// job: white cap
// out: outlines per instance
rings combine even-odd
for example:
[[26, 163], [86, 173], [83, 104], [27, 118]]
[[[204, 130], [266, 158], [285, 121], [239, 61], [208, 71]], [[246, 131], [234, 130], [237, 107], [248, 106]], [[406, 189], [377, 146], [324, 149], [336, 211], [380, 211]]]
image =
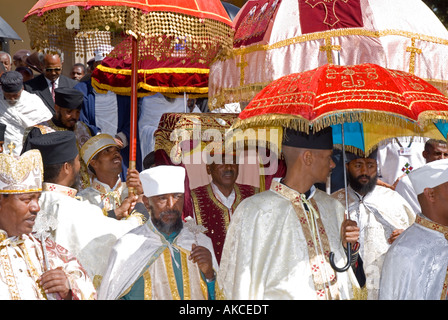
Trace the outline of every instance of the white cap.
[[94, 60], [97, 61], [102, 61], [114, 48], [113, 46], [109, 45], [100, 45], [94, 52]]
[[422, 194], [425, 188], [433, 188], [442, 184], [448, 181], [448, 159], [443, 159], [430, 162], [414, 170], [409, 173], [409, 178], [417, 195]]
[[185, 186], [184, 186], [186, 171], [185, 173], [185, 168], [179, 166], [161, 165], [142, 171], [140, 174], [140, 178], [145, 196], [148, 197], [172, 193], [185, 193]]

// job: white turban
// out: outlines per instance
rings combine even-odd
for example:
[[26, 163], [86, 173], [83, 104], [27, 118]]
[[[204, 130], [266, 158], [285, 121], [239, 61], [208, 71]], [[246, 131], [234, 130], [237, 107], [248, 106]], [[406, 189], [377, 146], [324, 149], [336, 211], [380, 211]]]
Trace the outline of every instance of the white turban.
[[140, 178], [145, 196], [148, 197], [172, 193], [184, 193], [185, 189], [184, 185], [186, 172], [185, 173], [185, 168], [179, 166], [161, 165], [142, 171], [140, 174]]
[[415, 169], [408, 175], [410, 180], [417, 195], [422, 194], [425, 188], [433, 188], [446, 182], [448, 182], [448, 159], [443, 159], [430, 162], [426, 164], [419, 168]]

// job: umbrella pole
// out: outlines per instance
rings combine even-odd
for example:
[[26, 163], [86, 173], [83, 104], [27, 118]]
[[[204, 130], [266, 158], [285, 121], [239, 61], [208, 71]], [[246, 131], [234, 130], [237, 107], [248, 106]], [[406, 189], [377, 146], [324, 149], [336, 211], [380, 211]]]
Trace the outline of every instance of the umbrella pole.
[[[346, 163], [345, 143], [344, 134], [344, 125], [342, 122], [341, 127], [342, 146], [343, 164], [344, 177], [345, 195], [345, 205], [346, 203], [344, 217], [349, 220], [348, 205], [348, 193], [347, 186]], [[330, 252], [329, 256], [330, 264], [333, 269], [338, 272], [344, 272], [348, 270], [351, 265], [352, 261], [351, 254], [351, 243], [347, 243], [346, 254], [347, 258], [347, 262], [345, 266], [341, 268], [340, 268], [335, 265], [334, 258], [334, 253]]]
[[[132, 38], [132, 54], [131, 89], [131, 103], [130, 122], [130, 126], [129, 161], [129, 169], [135, 169], [136, 165], [137, 131], [137, 93], [138, 71], [138, 40], [134, 34], [131, 38]], [[129, 188], [129, 194], [135, 194], [134, 188]]]

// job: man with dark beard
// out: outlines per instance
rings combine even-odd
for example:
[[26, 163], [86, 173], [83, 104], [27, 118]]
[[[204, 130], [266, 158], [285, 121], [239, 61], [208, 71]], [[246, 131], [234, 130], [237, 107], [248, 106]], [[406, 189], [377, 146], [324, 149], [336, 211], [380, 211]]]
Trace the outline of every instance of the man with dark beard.
[[[22, 153], [30, 149], [29, 139], [38, 136], [51, 132], [60, 131], [73, 131], [75, 134], [77, 142], [78, 152], [79, 152], [84, 143], [97, 133], [92, 131], [85, 123], [79, 121], [80, 113], [83, 103], [83, 94], [75, 88], [61, 88], [55, 89], [55, 103], [54, 107], [55, 111], [54, 115], [50, 120], [42, 122], [27, 129], [24, 134], [25, 142], [24, 140]], [[80, 178], [81, 178], [80, 185], [77, 187], [78, 191], [86, 188], [90, 186], [90, 177], [85, 162], [80, 158], [81, 163]]]
[[[349, 212], [350, 219], [355, 221], [360, 229], [359, 244], [360, 244], [358, 265], [362, 266], [365, 275], [367, 299], [378, 299], [379, 282], [381, 269], [385, 254], [390, 246], [401, 233], [415, 221], [415, 215], [411, 207], [403, 197], [391, 189], [377, 185], [378, 174], [377, 169], [376, 150], [367, 157], [361, 157], [346, 151], [347, 158], [346, 169], [347, 167]], [[345, 205], [345, 189], [341, 189], [331, 195]]]
[[203, 234], [203, 228], [195, 224], [191, 218], [185, 224], [182, 219], [185, 173], [185, 168], [177, 166], [158, 166], [140, 172], [140, 177], [144, 193], [143, 201], [151, 215], [151, 219], [144, 225], [134, 229], [118, 240], [109, 259], [109, 265], [99, 290], [99, 299], [151, 300], [192, 299], [215, 299], [215, 270], [217, 270], [217, 263], [210, 238]]

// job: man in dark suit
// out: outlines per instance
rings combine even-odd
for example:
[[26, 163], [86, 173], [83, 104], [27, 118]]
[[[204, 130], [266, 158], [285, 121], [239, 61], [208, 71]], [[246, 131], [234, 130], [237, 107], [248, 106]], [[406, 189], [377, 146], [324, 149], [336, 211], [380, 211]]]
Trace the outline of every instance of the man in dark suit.
[[42, 63], [43, 67], [43, 73], [40, 75], [24, 83], [24, 89], [27, 91], [38, 95], [53, 114], [55, 114], [54, 101], [54, 89], [66, 87], [73, 88], [78, 82], [61, 74], [62, 70], [63, 54], [53, 53], [39, 53], [39, 59]]

